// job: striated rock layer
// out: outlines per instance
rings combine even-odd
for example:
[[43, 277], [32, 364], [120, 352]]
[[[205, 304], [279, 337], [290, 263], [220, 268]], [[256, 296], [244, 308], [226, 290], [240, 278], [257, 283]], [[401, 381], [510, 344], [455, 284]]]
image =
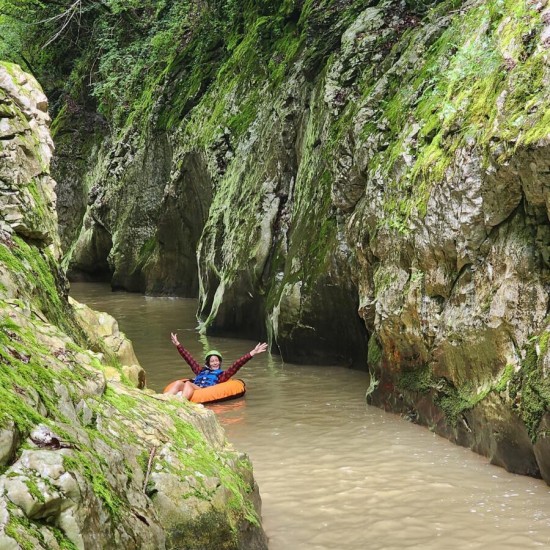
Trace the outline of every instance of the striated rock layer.
[[[514, 472], [544, 477], [550, 483], [548, 421], [550, 399], [548, 333], [550, 232], [549, 221], [550, 158], [549, 79], [550, 9], [545, 1], [360, 2], [350, 0], [339, 2], [275, 2], [269, 7], [244, 8], [241, 35], [211, 39], [202, 25], [197, 36], [187, 35], [162, 74], [134, 105], [132, 114], [100, 144], [104, 129], [98, 127], [92, 156], [80, 173], [82, 201], [89, 203], [67, 255], [74, 276], [99, 269], [117, 287], [152, 293], [198, 294], [203, 329], [270, 339], [271, 345], [288, 361], [351, 364], [371, 371], [368, 402], [401, 413]], [[199, 59], [194, 39], [204, 40]]]
[[129, 344], [113, 318], [67, 300], [67, 282], [58, 265], [59, 239], [57, 235], [54, 184], [48, 170], [53, 148], [48, 129], [47, 100], [35, 80], [14, 65], [0, 63], [0, 330], [0, 549], [118, 548], [131, 549], [191, 548], [267, 548], [266, 539], [260, 525], [260, 503], [249, 460], [229, 446], [213, 413], [201, 407], [134, 388], [144, 384], [144, 374]]

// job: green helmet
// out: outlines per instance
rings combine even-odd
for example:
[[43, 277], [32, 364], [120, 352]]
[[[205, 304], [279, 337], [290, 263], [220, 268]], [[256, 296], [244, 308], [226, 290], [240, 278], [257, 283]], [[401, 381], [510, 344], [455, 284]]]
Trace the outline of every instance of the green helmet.
[[222, 357], [221, 353], [216, 350], [211, 350], [206, 354], [205, 359], [205, 361], [207, 365], [209, 364], [209, 360], [211, 356], [217, 356], [219, 359], [221, 363], [222, 361]]

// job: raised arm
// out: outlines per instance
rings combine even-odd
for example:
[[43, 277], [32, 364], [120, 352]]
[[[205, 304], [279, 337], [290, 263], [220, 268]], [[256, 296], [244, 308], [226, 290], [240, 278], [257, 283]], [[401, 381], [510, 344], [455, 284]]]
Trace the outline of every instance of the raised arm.
[[254, 349], [249, 352], [251, 356], [253, 356], [257, 354], [265, 352], [267, 349], [267, 343], [258, 343], [255, 347]]
[[219, 376], [218, 382], [224, 382], [228, 380], [245, 364], [255, 355], [259, 353], [265, 352], [267, 349], [267, 343], [258, 343], [255, 348], [248, 353], [243, 356], [236, 361], [225, 371]]
[[201, 366], [192, 356], [180, 343], [177, 337], [177, 333], [171, 333], [171, 341], [176, 347], [179, 353], [182, 357], [188, 364], [195, 374], [198, 374], [201, 370]]

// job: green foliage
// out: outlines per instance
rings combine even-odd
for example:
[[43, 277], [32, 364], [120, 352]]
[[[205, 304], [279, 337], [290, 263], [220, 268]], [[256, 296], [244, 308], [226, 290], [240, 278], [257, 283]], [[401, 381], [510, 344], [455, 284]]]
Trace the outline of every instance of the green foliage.
[[[216, 78], [225, 89], [235, 89], [235, 77], [248, 75], [253, 79], [268, 76], [273, 86], [279, 84], [306, 41], [317, 40], [322, 51], [314, 55], [322, 57], [334, 44], [327, 44], [322, 31], [352, 18], [362, 7], [361, 3], [350, 2], [342, 6], [331, 1], [320, 4], [290, 0], [253, 2], [249, 0], [162, 0], [76, 0], [44, 4], [38, 1], [0, 0], [0, 28], [5, 30], [0, 46], [0, 56], [18, 62], [36, 75], [54, 102], [54, 110], [59, 110], [69, 95], [73, 104], [95, 106], [116, 129], [137, 121], [143, 123], [152, 116], [160, 128], [172, 128], [193, 108]], [[244, 89], [244, 101], [239, 113], [231, 115], [226, 124], [238, 135], [244, 132], [255, 117], [258, 98]]]
[[[281, 3], [283, 12], [294, 9], [292, 2], [258, 2], [231, 0], [210, 0], [202, 2], [195, 0], [63, 0], [53, 3], [44, 3], [38, 0], [0, 0], [0, 58], [18, 63], [35, 75], [52, 98], [71, 96], [77, 104], [97, 103], [97, 110], [116, 126], [124, 126], [129, 116], [133, 119], [152, 109], [158, 97], [158, 89], [167, 86], [168, 96], [176, 95], [177, 108], [174, 113], [163, 118], [164, 126], [173, 124], [184, 114], [189, 103], [196, 104], [196, 98], [204, 92], [216, 69], [241, 41], [248, 27], [253, 26], [258, 18], [274, 16]], [[169, 90], [176, 78], [184, 90]], [[60, 109], [61, 103], [53, 106]]]
[[71, 71], [74, 63], [85, 50], [94, 31], [94, 22], [98, 15], [110, 8], [100, 0], [62, 0], [54, 2], [43, 2], [39, 0], [0, 0], [0, 58], [18, 63], [35, 75], [47, 90], [60, 89]]

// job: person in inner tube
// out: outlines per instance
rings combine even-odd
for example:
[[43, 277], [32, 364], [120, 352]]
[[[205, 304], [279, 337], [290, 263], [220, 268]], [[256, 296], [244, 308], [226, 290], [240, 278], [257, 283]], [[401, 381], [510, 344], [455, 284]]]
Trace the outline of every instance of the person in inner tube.
[[191, 399], [195, 390], [211, 386], [228, 380], [255, 355], [266, 351], [267, 347], [267, 343], [258, 343], [255, 348], [237, 360], [225, 371], [221, 369], [222, 360], [222, 356], [218, 351], [214, 350], [209, 351], [205, 357], [205, 363], [202, 367], [185, 348], [179, 343], [176, 333], [171, 333], [171, 338], [172, 342], [176, 347], [179, 353], [191, 368], [196, 376], [193, 381], [178, 381], [172, 384], [164, 393], [175, 395], [181, 394], [185, 399]]

